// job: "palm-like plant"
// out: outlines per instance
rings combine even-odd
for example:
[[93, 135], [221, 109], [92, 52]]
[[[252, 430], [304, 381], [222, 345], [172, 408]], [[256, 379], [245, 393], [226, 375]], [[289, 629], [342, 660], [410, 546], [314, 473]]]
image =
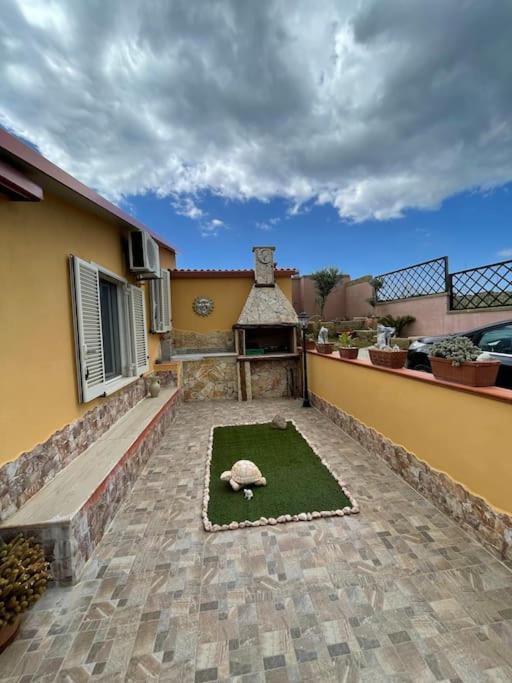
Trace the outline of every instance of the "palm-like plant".
[[410, 315], [407, 315], [395, 317], [388, 314], [378, 319], [379, 323], [388, 327], [395, 327], [395, 334], [398, 338], [401, 336], [404, 329], [409, 325], [415, 322], [416, 318]]
[[310, 275], [311, 280], [315, 283], [317, 297], [320, 307], [321, 319], [324, 320], [324, 311], [327, 298], [332, 291], [345, 275], [344, 273], [334, 266], [330, 266], [317, 271]]

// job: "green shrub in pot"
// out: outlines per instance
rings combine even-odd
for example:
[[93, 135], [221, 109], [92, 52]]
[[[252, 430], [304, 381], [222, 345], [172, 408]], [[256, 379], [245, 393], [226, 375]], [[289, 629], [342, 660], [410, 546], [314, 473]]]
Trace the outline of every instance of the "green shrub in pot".
[[458, 368], [464, 361], [476, 361], [482, 352], [480, 348], [475, 345], [468, 337], [460, 336], [453, 336], [436, 343], [432, 347], [430, 355], [434, 357], [438, 357], [451, 360], [451, 365]]

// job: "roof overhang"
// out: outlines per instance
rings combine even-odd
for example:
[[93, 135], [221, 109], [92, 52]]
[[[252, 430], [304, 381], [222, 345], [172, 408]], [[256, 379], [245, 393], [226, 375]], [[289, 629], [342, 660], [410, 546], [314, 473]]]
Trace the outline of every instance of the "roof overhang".
[[0, 160], [0, 196], [4, 196], [11, 201], [22, 201], [37, 202], [42, 200], [43, 196], [43, 191], [41, 187], [27, 178], [25, 175], [4, 161]]
[[10, 168], [42, 191], [47, 190], [60, 196], [112, 222], [123, 225], [128, 229], [148, 232], [163, 247], [175, 253], [175, 247], [156, 235], [143, 224], [70, 175], [10, 134], [0, 126], [0, 162], [4, 162]]

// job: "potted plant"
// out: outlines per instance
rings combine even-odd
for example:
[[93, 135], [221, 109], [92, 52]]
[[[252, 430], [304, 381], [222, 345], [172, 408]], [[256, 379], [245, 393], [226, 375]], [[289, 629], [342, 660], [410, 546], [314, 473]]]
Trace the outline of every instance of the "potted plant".
[[372, 364], [383, 367], [398, 369], [402, 368], [405, 364], [407, 356], [407, 351], [400, 349], [398, 345], [391, 346], [391, 337], [395, 332], [395, 328], [386, 326], [379, 324], [377, 327], [377, 344], [369, 348], [369, 356]]
[[8, 543], [0, 540], [0, 653], [4, 650], [16, 636], [20, 622], [20, 615], [39, 599], [40, 595], [45, 591], [49, 579], [48, 564], [45, 560], [42, 546], [20, 535]]
[[307, 350], [314, 350], [315, 348], [315, 344], [314, 335], [312, 334], [307, 334], [306, 336], [306, 340], [305, 345]]
[[316, 352], [323, 354], [331, 354], [333, 351], [333, 344], [328, 342], [328, 329], [324, 326], [322, 326], [318, 334], [318, 340], [316, 343]]
[[470, 386], [491, 386], [495, 384], [500, 363], [491, 359], [490, 354], [483, 354], [479, 348], [467, 337], [459, 336], [453, 336], [434, 344], [431, 351], [430, 361], [433, 374], [438, 379]]
[[352, 359], [356, 359], [358, 355], [358, 348], [353, 346], [351, 335], [346, 331], [337, 336], [340, 344], [338, 351], [341, 358]]
[[395, 369], [403, 368], [405, 364], [407, 356], [407, 351], [401, 349], [397, 346], [392, 347], [382, 347], [384, 348], [370, 347], [368, 350], [370, 359], [373, 365]]

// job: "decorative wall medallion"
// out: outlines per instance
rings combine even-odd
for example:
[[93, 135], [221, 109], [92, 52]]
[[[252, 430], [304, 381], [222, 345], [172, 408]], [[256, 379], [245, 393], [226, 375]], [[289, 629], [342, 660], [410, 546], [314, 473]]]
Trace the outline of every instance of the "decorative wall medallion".
[[199, 296], [194, 299], [193, 304], [193, 309], [195, 313], [201, 316], [207, 316], [211, 314], [214, 308], [214, 303], [211, 298]]

